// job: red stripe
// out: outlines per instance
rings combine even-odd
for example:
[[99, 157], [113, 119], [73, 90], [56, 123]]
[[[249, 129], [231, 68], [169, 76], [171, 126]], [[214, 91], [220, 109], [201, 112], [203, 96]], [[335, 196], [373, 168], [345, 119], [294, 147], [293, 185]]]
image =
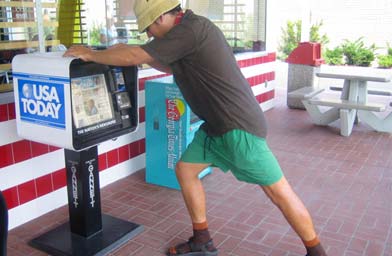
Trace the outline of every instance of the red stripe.
[[141, 107], [140, 109], [139, 107], [139, 123], [145, 122], [145, 107]]
[[118, 154], [119, 156], [118, 149], [118, 148], [107, 152], [107, 156], [108, 168], [112, 167], [118, 164], [119, 163]]
[[252, 86], [258, 85], [267, 82], [265, 81], [270, 81], [275, 80], [275, 73], [274, 71], [266, 73], [262, 74], [261, 74], [247, 78], [248, 83]]
[[107, 155], [108, 154], [104, 153], [98, 156], [98, 169], [99, 171], [103, 171], [103, 170], [108, 168]]
[[274, 53], [269, 53], [268, 55], [259, 57], [253, 58], [237, 61], [238, 65], [240, 68], [247, 67], [255, 65], [267, 63], [276, 61], [276, 54]]
[[47, 194], [52, 192], [54, 190], [53, 188], [52, 175], [50, 174], [37, 178], [35, 181], [36, 183], [37, 193], [37, 197], [39, 197]]
[[8, 116], [9, 120], [12, 120], [16, 118], [15, 109], [15, 103], [13, 102], [14, 103], [9, 103], [8, 106]]
[[123, 162], [129, 159], [129, 145], [125, 145], [121, 147], [118, 150], [118, 155], [119, 155], [118, 157], [119, 163]]
[[12, 144], [8, 144], [6, 145], [0, 146], [0, 168], [1, 168], [14, 164], [13, 156], [12, 151]]
[[61, 148], [49, 145], [31, 141], [27, 140], [21, 140], [16, 142], [0, 146], [0, 168], [6, 167], [41, 155], [61, 149]]
[[3, 191], [2, 192], [6, 202], [8, 209], [11, 209], [15, 207], [19, 206], [19, 198], [18, 193], [17, 186], [10, 188]]
[[15, 119], [15, 105], [13, 101], [12, 103], [11, 103], [0, 105], [0, 122], [2, 122]]
[[32, 157], [31, 148], [31, 141], [27, 140], [22, 140], [12, 143], [12, 148], [14, 160], [15, 163], [21, 162], [31, 158]]
[[63, 168], [59, 170], [54, 172], [51, 174], [52, 178], [53, 189], [56, 190], [61, 189], [61, 188], [66, 186], [66, 172], [65, 168]]
[[32, 180], [18, 185], [19, 199], [20, 204], [23, 204], [32, 200], [36, 199], [37, 197], [36, 183], [35, 180]]
[[138, 87], [139, 91], [143, 91], [145, 88], [145, 83], [146, 79], [144, 77], [143, 79], [139, 79], [139, 89]]
[[274, 98], [275, 96], [275, 90], [271, 90], [271, 91], [266, 92], [262, 94], [255, 96], [257, 100], [260, 104], [270, 100]]
[[31, 149], [32, 157], [35, 157], [49, 153], [49, 145], [36, 142], [32, 141], [31, 142]]
[[2, 105], [0, 105], [0, 122], [8, 121], [8, 109], [6, 104]]

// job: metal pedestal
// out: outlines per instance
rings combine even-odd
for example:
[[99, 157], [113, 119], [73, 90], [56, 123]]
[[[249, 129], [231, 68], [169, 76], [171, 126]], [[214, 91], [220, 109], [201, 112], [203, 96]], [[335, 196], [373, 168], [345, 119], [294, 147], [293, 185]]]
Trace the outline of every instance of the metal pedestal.
[[67, 177], [67, 181], [68, 201], [70, 221], [32, 240], [29, 245], [53, 255], [71, 255], [75, 256], [104, 255], [143, 231], [143, 226], [106, 215], [101, 214], [100, 192], [98, 166], [98, 159], [97, 146], [78, 152], [65, 149], [65, 157]]

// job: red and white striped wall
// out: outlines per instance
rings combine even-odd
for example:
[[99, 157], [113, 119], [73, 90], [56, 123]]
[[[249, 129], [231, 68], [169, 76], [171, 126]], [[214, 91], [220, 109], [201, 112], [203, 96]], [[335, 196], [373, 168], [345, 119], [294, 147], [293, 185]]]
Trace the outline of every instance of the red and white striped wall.
[[[22, 139], [16, 133], [15, 108], [13, 103], [0, 104], [0, 189], [4, 194], [9, 211], [9, 230], [66, 204], [67, 199], [64, 157], [63, 149], [44, 144]], [[139, 125], [135, 132], [120, 137], [115, 140], [106, 142], [98, 146], [100, 178], [101, 187], [125, 177], [145, 167], [145, 104], [144, 85], [147, 80], [167, 75], [154, 70], [140, 70], [139, 75]], [[238, 64], [249, 83], [261, 107], [265, 111], [273, 107], [275, 94], [274, 84], [275, 76], [274, 68], [276, 57], [274, 52], [268, 54], [260, 52], [261, 53], [246, 53], [236, 55]]]

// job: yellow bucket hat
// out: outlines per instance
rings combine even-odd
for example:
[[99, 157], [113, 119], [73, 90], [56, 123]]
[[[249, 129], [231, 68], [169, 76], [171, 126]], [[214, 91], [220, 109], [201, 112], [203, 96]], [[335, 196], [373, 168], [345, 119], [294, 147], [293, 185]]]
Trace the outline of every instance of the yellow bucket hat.
[[167, 12], [181, 4], [178, 0], [136, 0], [134, 6], [134, 12], [136, 16], [138, 25], [138, 29], [140, 33], [144, 32], [146, 28], [152, 24], [159, 16]]

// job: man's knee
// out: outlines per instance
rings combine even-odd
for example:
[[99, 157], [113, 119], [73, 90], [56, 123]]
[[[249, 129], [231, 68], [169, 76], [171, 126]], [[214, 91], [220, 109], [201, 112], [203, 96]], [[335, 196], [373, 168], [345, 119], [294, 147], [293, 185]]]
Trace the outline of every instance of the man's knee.
[[186, 179], [194, 178], [198, 178], [199, 173], [209, 166], [209, 164], [200, 163], [202, 164], [196, 163], [191, 163], [180, 161], [178, 161], [176, 165], [175, 171], [178, 179], [188, 178]]
[[175, 168], [175, 172], [177, 176], [178, 177], [184, 175], [185, 170], [186, 168], [185, 169], [185, 165], [182, 161], [178, 161], [176, 164]]
[[191, 170], [193, 169], [191, 165], [188, 163], [182, 161], [178, 161], [176, 165], [175, 171], [177, 176], [177, 178], [189, 178], [193, 176], [197, 176], [197, 174], [193, 171]]
[[291, 200], [291, 198], [296, 197], [294, 192], [289, 184], [285, 178], [286, 177], [282, 177], [279, 181], [271, 185], [267, 186], [261, 186], [261, 187], [274, 204], [279, 205], [283, 203]]

